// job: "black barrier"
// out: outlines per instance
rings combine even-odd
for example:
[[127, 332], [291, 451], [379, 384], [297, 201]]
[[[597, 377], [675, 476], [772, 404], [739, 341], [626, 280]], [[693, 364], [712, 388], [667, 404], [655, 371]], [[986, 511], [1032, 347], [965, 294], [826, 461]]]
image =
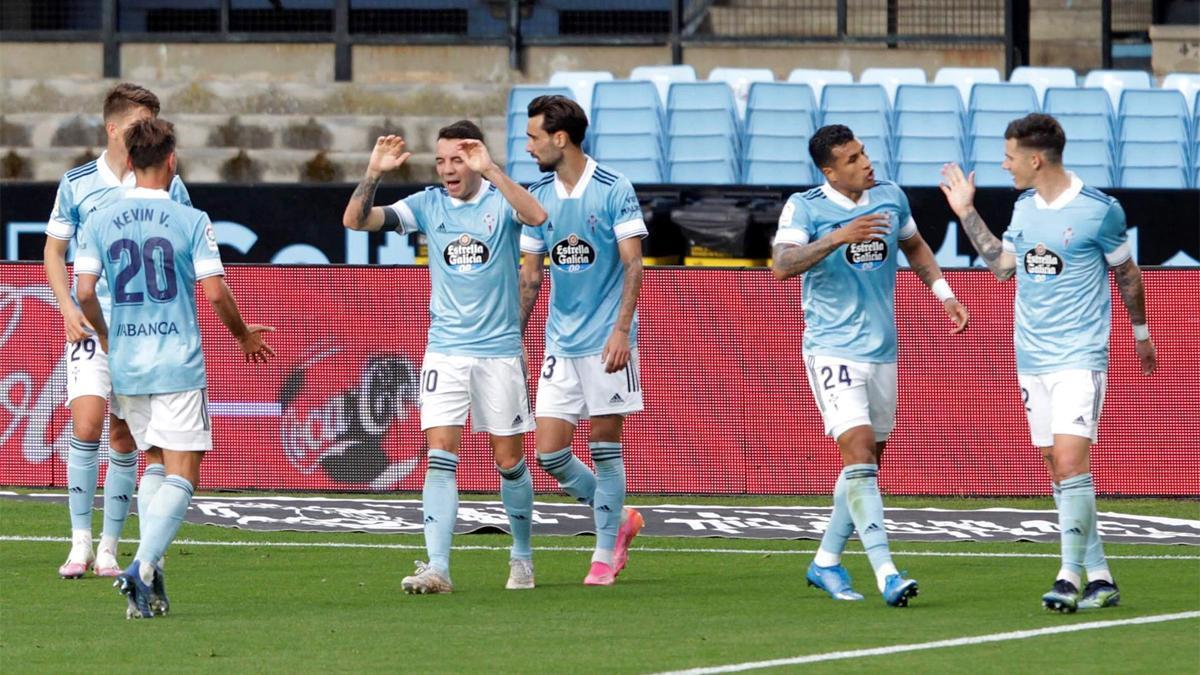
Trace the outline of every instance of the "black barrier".
[[[217, 229], [225, 262], [322, 262], [310, 258], [318, 252], [330, 263], [398, 263], [412, 260], [398, 252], [396, 235], [349, 233], [341, 226], [341, 217], [353, 185], [189, 185], [194, 204], [209, 213], [215, 224], [224, 220], [226, 227]], [[1200, 261], [1200, 190], [1143, 190], [1113, 189], [1104, 191], [1122, 202], [1130, 228], [1136, 228], [1137, 261], [1144, 265], [1162, 265], [1181, 254]], [[670, 217], [672, 206], [685, 206], [701, 198], [724, 197], [760, 204], [774, 200], [781, 209], [785, 197], [801, 188], [660, 186], [637, 186], [652, 233], [653, 255], [682, 255], [684, 243]], [[0, 183], [0, 221], [4, 229], [4, 258], [12, 260], [41, 260], [44, 238], [42, 231], [55, 197], [56, 183]], [[933, 250], [940, 252], [954, 218], [938, 187], [906, 188], [916, 223]], [[979, 212], [998, 235], [1007, 226], [1018, 191], [1000, 188], [980, 188], [975, 199]], [[377, 203], [389, 203], [424, 187], [416, 185], [384, 186], [378, 190]], [[954, 253], [973, 263], [974, 251], [960, 229]], [[769, 241], [771, 227], [756, 219], [750, 227], [759, 229], [759, 241]]]

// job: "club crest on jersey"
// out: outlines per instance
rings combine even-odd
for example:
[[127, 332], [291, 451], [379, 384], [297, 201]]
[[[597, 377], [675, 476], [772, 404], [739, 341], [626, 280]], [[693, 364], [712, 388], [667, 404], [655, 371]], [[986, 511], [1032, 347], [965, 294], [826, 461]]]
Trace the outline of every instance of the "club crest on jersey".
[[599, 219], [595, 213], [590, 213], [587, 219], [587, 222], [591, 231], [594, 233], [597, 226], [599, 222]]
[[595, 261], [595, 249], [586, 241], [575, 234], [571, 234], [565, 239], [560, 241], [553, 246], [550, 252], [551, 262], [561, 270], [568, 272], [579, 272], [590, 268]]
[[465, 272], [477, 270], [487, 263], [490, 257], [490, 251], [485, 244], [464, 233], [447, 245], [444, 251], [444, 257], [447, 264], [461, 272]]
[[1072, 238], [1073, 240], [1074, 233], [1073, 228], [1068, 226], [1064, 231], [1063, 236], [1063, 244], [1064, 248], [1069, 248]]
[[490, 212], [483, 215], [483, 221], [487, 228], [490, 235], [495, 225], [496, 221], [495, 216]]
[[864, 242], [848, 244], [845, 251], [845, 257], [848, 264], [853, 268], [860, 271], [871, 271], [882, 267], [888, 256], [888, 247], [887, 242], [880, 240], [871, 240]]
[[1026, 253], [1023, 260], [1026, 272], [1032, 280], [1040, 282], [1059, 275], [1063, 272], [1064, 264], [1061, 256], [1055, 252], [1047, 248], [1044, 243], [1040, 242]]

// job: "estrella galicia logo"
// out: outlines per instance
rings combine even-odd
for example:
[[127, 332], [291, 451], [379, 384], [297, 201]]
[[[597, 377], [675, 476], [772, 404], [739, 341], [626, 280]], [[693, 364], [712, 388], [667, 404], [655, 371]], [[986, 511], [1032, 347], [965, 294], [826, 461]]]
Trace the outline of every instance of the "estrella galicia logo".
[[490, 252], [486, 244], [464, 233], [447, 245], [444, 251], [444, 257], [447, 264], [461, 272], [465, 272], [477, 270], [487, 263], [490, 257]]
[[882, 267], [888, 256], [888, 244], [882, 240], [870, 240], [865, 242], [847, 244], [845, 252], [845, 257], [848, 264], [853, 268], [860, 271], [871, 271]]
[[1063, 273], [1064, 265], [1061, 255], [1047, 248], [1044, 243], [1040, 242], [1026, 253], [1023, 260], [1026, 272], [1033, 281], [1043, 282], [1052, 277], [1056, 277]]
[[551, 250], [550, 255], [553, 264], [564, 271], [569, 272], [578, 272], [586, 270], [592, 266], [595, 261], [595, 250], [591, 245], [576, 234], [571, 234], [567, 238], [556, 243]]

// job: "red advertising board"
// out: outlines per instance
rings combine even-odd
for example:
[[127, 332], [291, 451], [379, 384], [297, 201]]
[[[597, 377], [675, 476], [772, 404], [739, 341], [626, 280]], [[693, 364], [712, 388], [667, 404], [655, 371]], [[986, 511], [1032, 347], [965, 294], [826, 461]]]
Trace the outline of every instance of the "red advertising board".
[[[270, 339], [279, 356], [269, 365], [248, 365], [201, 297], [200, 302], [216, 447], [205, 460], [201, 487], [276, 490], [416, 490], [422, 482], [425, 449], [416, 405], [417, 379], [428, 323], [428, 273], [422, 268], [315, 266], [232, 266], [227, 276], [247, 320], [277, 327]], [[802, 314], [798, 282], [777, 282], [766, 270], [648, 269], [639, 306], [642, 383], [647, 409], [626, 421], [626, 472], [633, 492], [749, 494], [829, 493], [841, 465], [835, 447], [824, 433], [805, 379], [801, 354]], [[973, 317], [969, 331], [953, 337], [939, 304], [910, 272], [899, 273], [896, 304], [900, 346], [898, 424], [886, 451], [880, 476], [882, 487], [892, 494], [1048, 495], [1049, 482], [1026, 429], [1011, 342], [1013, 283], [1000, 284], [984, 271], [956, 271], [946, 275]], [[1146, 270], [1147, 305], [1160, 360], [1160, 371], [1150, 378], [1139, 375], [1128, 320], [1115, 292], [1108, 393], [1091, 467], [1101, 494], [1200, 496], [1200, 316], [1200, 270]], [[62, 325], [39, 265], [0, 263], [0, 485], [64, 486], [68, 434]], [[499, 487], [484, 435], [468, 434], [458, 475], [460, 490], [493, 491]], [[528, 340], [530, 359], [539, 360], [548, 289], [544, 289]], [[549, 475], [534, 469], [535, 488], [548, 491], [556, 487]], [[586, 460], [586, 430], [581, 429], [575, 449]]]

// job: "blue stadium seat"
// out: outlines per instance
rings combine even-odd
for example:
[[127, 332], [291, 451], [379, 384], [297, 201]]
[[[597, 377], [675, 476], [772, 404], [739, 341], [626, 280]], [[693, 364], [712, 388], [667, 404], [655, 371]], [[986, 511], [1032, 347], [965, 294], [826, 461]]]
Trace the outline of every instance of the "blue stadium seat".
[[1126, 116], [1121, 119], [1119, 141], [1136, 141], [1176, 142], [1186, 148], [1188, 144], [1188, 131], [1187, 118], [1177, 117], [1158, 117]]
[[710, 71], [707, 80], [711, 82], [721, 82], [727, 85], [733, 93], [739, 116], [744, 118], [748, 104], [750, 90], [753, 85], [759, 83], [774, 83], [775, 79], [773, 71], [767, 68], [730, 68], [718, 67]]
[[1058, 114], [1056, 118], [1064, 130], [1068, 145], [1074, 140], [1101, 140], [1111, 143], [1115, 140], [1110, 119], [1106, 115], [1087, 114]]
[[999, 71], [994, 68], [970, 68], [951, 67], [939, 69], [934, 78], [934, 84], [945, 85], [952, 85], [959, 89], [964, 105], [969, 101], [971, 90], [977, 83], [998, 83], [1002, 81]]
[[678, 110], [672, 112], [668, 121], [668, 132], [671, 137], [686, 135], [713, 135], [722, 134], [728, 136], [736, 145], [740, 136], [736, 118], [721, 111], [702, 111]]
[[1175, 168], [1182, 169], [1188, 165], [1185, 148], [1174, 142], [1137, 142], [1131, 141], [1121, 144], [1119, 162], [1122, 169], [1133, 167], [1142, 168]]
[[846, 84], [832, 84], [824, 87], [821, 103], [821, 109], [825, 112], [877, 112], [885, 115], [890, 114], [890, 107], [885, 90], [880, 85]]
[[809, 137], [801, 136], [777, 136], [749, 135], [743, 153], [745, 161], [754, 161], [765, 160], [783, 162], [809, 161], [808, 143]]
[[672, 137], [668, 157], [668, 162], [683, 161], [727, 161], [731, 163], [737, 163], [736, 149], [730, 138], [724, 135], [688, 135]]
[[1051, 88], [1046, 91], [1043, 106], [1044, 111], [1055, 116], [1063, 114], [1080, 114], [1103, 115], [1111, 120], [1113, 116], [1113, 107], [1106, 91], [1098, 88], [1077, 88], [1073, 89], [1059, 88]]
[[637, 159], [629, 160], [611, 160], [604, 162], [609, 166], [630, 180], [633, 184], [658, 184], [663, 183], [663, 170], [661, 165], [657, 160]]
[[1123, 91], [1130, 89], [1150, 89], [1152, 85], [1149, 73], [1142, 70], [1093, 70], [1086, 75], [1083, 87], [1096, 87], [1104, 89], [1110, 97], [1114, 108], [1118, 106]]
[[642, 81], [615, 81], [611, 82], [597, 82], [594, 87], [592, 105], [593, 113], [602, 109], [651, 109], [657, 111], [661, 115], [663, 104], [653, 83]]
[[897, 113], [894, 129], [894, 134], [898, 137], [952, 138], [960, 140], [963, 138], [962, 117], [956, 112], [922, 112], [902, 111]]
[[738, 178], [736, 168], [732, 162], [707, 160], [692, 161], [682, 160], [669, 162], [668, 179], [670, 183], [683, 184], [727, 185], [738, 183]]
[[819, 109], [812, 89], [809, 85], [800, 83], [777, 83], [755, 82], [750, 87], [747, 108], [748, 113], [755, 111], [807, 111], [814, 117]]
[[1028, 84], [1034, 89], [1039, 102], [1044, 101], [1044, 95], [1047, 89], [1054, 87], [1063, 88], [1073, 88], [1078, 86], [1076, 73], [1071, 68], [1022, 66], [1016, 68], [1010, 75], [1009, 82], [1017, 84]]
[[787, 81], [791, 83], [801, 83], [809, 85], [812, 89], [817, 101], [821, 102], [824, 86], [832, 84], [853, 84], [853, 77], [849, 71], [839, 70], [801, 69], [792, 69]]
[[943, 162], [922, 162], [910, 161], [910, 162], [897, 162], [896, 182], [903, 186], [936, 187], [942, 182], [941, 170]]
[[824, 114], [821, 125], [825, 126], [835, 124], [841, 124], [850, 128], [860, 138], [867, 136], [890, 138], [891, 134], [887, 114], [879, 112], [849, 112], [831, 111]]
[[969, 134], [974, 137], [1003, 137], [1010, 122], [1025, 115], [1011, 112], [987, 111], [975, 111], [969, 117]]
[[736, 114], [736, 106], [731, 89], [725, 84], [718, 82], [683, 82], [673, 84], [669, 87], [667, 108], [668, 114], [681, 110], [719, 110], [726, 111], [732, 115]]
[[594, 86], [597, 82], [614, 80], [613, 73], [606, 71], [555, 71], [547, 82], [551, 86], [560, 86], [570, 88], [575, 99], [590, 117], [591, 111], [591, 102]]
[[662, 157], [660, 145], [661, 137], [656, 134], [634, 133], [627, 134], [621, 133], [603, 133], [595, 136], [592, 146], [591, 154], [599, 161], [638, 159], [661, 161]]
[[821, 178], [811, 163], [804, 161], [749, 160], [746, 164], [743, 179], [744, 184], [757, 185], [811, 185], [821, 182]]
[[642, 133], [662, 136], [662, 120], [657, 110], [648, 108], [634, 109], [616, 109], [596, 108], [592, 120], [592, 127], [589, 131], [597, 134], [602, 133]]
[[1000, 162], [982, 161], [978, 161], [973, 164], [972, 169], [975, 173], [975, 184], [979, 187], [1013, 187], [1013, 180], [1011, 174], [1004, 170]]
[[543, 95], [561, 95], [570, 98], [574, 98], [572, 92], [569, 88], [556, 86], [528, 85], [519, 85], [511, 88], [508, 96], [507, 119], [507, 134], [509, 138], [518, 137], [525, 138], [528, 118], [527, 112], [528, 104], [534, 99]]
[[1181, 92], [1171, 89], [1137, 89], [1127, 90], [1122, 93], [1118, 110], [1120, 116], [1161, 117], [1188, 118], [1189, 114], [1187, 101]]
[[1170, 73], [1161, 80], [1161, 87], [1165, 90], [1177, 90], [1183, 95], [1189, 107], [1189, 114], [1194, 115], [1196, 109], [1194, 105], [1197, 96], [1200, 92], [1200, 73], [1177, 73]]
[[639, 66], [634, 68], [630, 74], [629, 81], [646, 81], [654, 87], [659, 97], [660, 104], [666, 106], [670, 84], [677, 82], [695, 82], [697, 78], [694, 68], [690, 65], [672, 65], [668, 66]]
[[746, 135], [792, 136], [790, 135], [809, 137], [815, 132], [816, 127], [813, 118], [805, 111], [766, 110], [752, 108], [748, 113], [746, 131]]
[[894, 103], [894, 107], [897, 114], [904, 112], [950, 112], [962, 116], [964, 109], [958, 90], [954, 87], [945, 85], [901, 85], [898, 89]]
[[1115, 159], [1112, 146], [1108, 141], [1098, 140], [1068, 139], [1063, 154], [1064, 162], [1069, 165], [1094, 165], [1112, 167]]
[[863, 70], [858, 81], [863, 84], [877, 84], [883, 87], [887, 93], [890, 102], [894, 103], [897, 99], [897, 89], [905, 85], [926, 85], [927, 77], [923, 68], [901, 68], [873, 67]]
[[968, 107], [972, 113], [982, 111], [1012, 113], [1013, 119], [1029, 113], [1036, 112], [1040, 109], [1038, 97], [1034, 89], [1027, 84], [999, 83], [978, 84], [973, 87]]
[[1183, 189], [1188, 187], [1187, 177], [1182, 169], [1167, 167], [1127, 167], [1121, 170], [1121, 187], [1126, 188], [1160, 189]]
[[1081, 165], [1077, 165], [1073, 166], [1068, 164], [1067, 169], [1075, 173], [1083, 182], [1086, 185], [1099, 188], [1107, 188], [1114, 187], [1113, 177], [1111, 168], [1107, 166]]
[[1003, 162], [1006, 144], [1003, 136], [974, 136], [971, 143], [969, 157], [972, 162], [979, 163], [994, 163], [998, 166]]
[[900, 137], [897, 142], [895, 155], [895, 159], [900, 163], [913, 162], [935, 162], [940, 164], [948, 162], [963, 163], [962, 145], [958, 139], [944, 138]]

